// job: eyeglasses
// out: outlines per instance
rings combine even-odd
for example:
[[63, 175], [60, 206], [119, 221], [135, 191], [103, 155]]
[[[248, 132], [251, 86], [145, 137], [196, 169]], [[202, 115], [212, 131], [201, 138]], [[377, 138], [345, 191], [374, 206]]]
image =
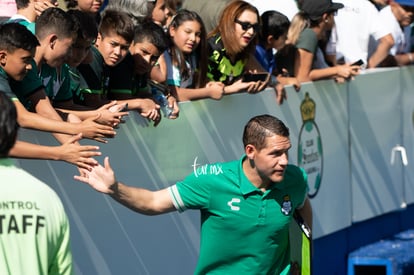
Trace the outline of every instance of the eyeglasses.
[[240, 25], [243, 31], [247, 31], [251, 28], [253, 28], [253, 30], [255, 33], [259, 32], [260, 28], [260, 25], [258, 23], [254, 24], [252, 24], [249, 22], [244, 22], [237, 19], [236, 18], [234, 22]]

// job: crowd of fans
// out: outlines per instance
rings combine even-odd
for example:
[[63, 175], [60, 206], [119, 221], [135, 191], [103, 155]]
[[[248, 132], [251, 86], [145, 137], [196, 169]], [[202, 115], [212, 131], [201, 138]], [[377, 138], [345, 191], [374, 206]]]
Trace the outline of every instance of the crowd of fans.
[[[78, 142], [82, 137], [104, 142], [116, 135], [115, 129], [129, 110], [134, 110], [157, 125], [163, 116], [173, 119], [179, 118], [179, 102], [208, 98], [219, 100], [225, 95], [244, 92], [257, 93], [267, 88], [274, 89], [279, 104], [286, 100], [285, 85], [292, 85], [299, 91], [302, 82], [324, 79], [333, 79], [339, 83], [350, 81], [364, 69], [385, 66], [401, 66], [414, 62], [411, 30], [413, 21], [414, 0], [360, 0], [339, 0], [335, 2], [328, 0], [241, 1], [215, 0], [207, 1], [149, 0], [81, 0], [49, 1], [15, 0], [15, 14], [4, 14], [11, 5], [6, 0], [0, 27], [0, 49], [2, 60], [0, 64], [0, 89], [11, 97], [18, 110], [18, 122], [23, 127], [52, 132], [61, 145], [56, 147], [42, 146], [19, 141], [10, 151], [10, 156], [61, 160], [74, 164], [81, 169], [87, 169], [96, 163], [92, 157], [99, 155], [97, 146], [81, 146]], [[13, 62], [14, 58], [20, 62], [16, 66]]]
[[[128, 110], [134, 110], [158, 125], [163, 114], [161, 110], [168, 109], [168, 117], [175, 120], [179, 115], [179, 102], [207, 98], [218, 100], [228, 94], [244, 92], [257, 93], [268, 87], [275, 89], [276, 99], [280, 105], [286, 98], [284, 86], [292, 85], [299, 91], [302, 82], [331, 78], [339, 83], [351, 80], [365, 68], [408, 65], [413, 62], [411, 35], [414, 0], [369, 1], [339, 0], [335, 3], [329, 0], [243, 1], [215, 0], [210, 1], [148, 0], [84, 0], [59, 2], [48, 1], [16, 0], [16, 13], [3, 20], [3, 36], [13, 35], [17, 26], [6, 28], [12, 23], [23, 25], [33, 34], [38, 45], [9, 46], [4, 41], [1, 48], [11, 53], [18, 48], [32, 53], [33, 58], [16, 79], [6, 66], [2, 66], [7, 85], [14, 96], [19, 112], [19, 123], [24, 127], [53, 132], [62, 145], [70, 145], [73, 153], [71, 158], [51, 156], [46, 158], [62, 159], [86, 167], [94, 162], [88, 158], [95, 154], [85, 152], [70, 135], [82, 133], [84, 137], [104, 142], [116, 134], [112, 128], [118, 125]], [[22, 150], [11, 150], [11, 156], [20, 156]], [[58, 121], [48, 123], [44, 118]]]

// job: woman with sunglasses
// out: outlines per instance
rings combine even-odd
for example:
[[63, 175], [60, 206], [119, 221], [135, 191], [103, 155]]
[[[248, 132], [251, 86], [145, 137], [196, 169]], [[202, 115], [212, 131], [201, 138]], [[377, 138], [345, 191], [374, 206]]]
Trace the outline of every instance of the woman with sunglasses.
[[238, 93], [236, 92], [246, 91], [250, 93], [254, 93], [263, 90], [266, 86], [269, 79], [269, 74], [265, 75], [265, 79], [254, 81], [243, 82], [242, 77], [244, 73], [258, 73], [256, 72], [266, 73], [256, 60], [254, 56], [258, 33], [260, 29], [260, 17], [256, 8], [247, 2], [241, 1], [231, 1], [225, 8], [222, 13], [218, 24], [208, 36], [208, 47], [209, 57], [207, 78], [212, 81], [218, 81], [224, 83], [223, 94]]

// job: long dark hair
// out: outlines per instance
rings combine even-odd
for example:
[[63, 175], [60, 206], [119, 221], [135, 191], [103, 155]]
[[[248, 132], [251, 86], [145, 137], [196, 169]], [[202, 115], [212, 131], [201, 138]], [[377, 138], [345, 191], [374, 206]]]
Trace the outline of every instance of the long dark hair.
[[[197, 63], [196, 67], [197, 69], [194, 75], [194, 88], [204, 87], [207, 81], [207, 62], [208, 58], [207, 53], [207, 36], [204, 24], [200, 16], [196, 12], [182, 9], [175, 15], [169, 26], [169, 30], [172, 28], [176, 29], [186, 21], [195, 21], [199, 23], [201, 27], [200, 43], [195, 50], [195, 52]], [[170, 36], [171, 40], [170, 53], [172, 57], [172, 63], [176, 65], [179, 68], [180, 74], [186, 77], [189, 77], [189, 72], [185, 64], [185, 57], [182, 51], [178, 50], [174, 44]]]

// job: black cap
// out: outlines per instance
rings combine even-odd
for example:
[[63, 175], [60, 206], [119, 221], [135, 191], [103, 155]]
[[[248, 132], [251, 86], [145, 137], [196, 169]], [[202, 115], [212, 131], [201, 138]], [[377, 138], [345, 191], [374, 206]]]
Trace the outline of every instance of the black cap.
[[301, 10], [312, 20], [318, 20], [324, 13], [328, 13], [336, 11], [339, 9], [344, 7], [344, 5], [340, 3], [334, 3], [330, 0], [302, 0], [301, 3]]

